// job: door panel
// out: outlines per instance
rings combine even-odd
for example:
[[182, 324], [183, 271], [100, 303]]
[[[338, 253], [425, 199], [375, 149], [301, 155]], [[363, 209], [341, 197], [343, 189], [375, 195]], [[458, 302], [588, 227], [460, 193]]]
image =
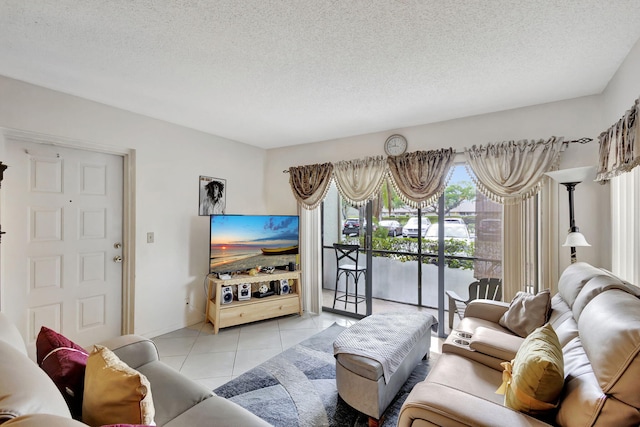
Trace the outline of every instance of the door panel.
[[3, 269], [2, 308], [18, 326], [32, 353], [39, 328], [44, 325], [60, 332], [78, 344], [85, 346], [120, 334], [122, 314], [122, 264], [113, 259], [122, 255], [121, 244], [122, 240], [123, 160], [121, 156], [26, 142], [8, 141], [6, 164], [11, 166], [10, 173], [5, 173], [3, 188], [5, 195], [3, 229], [8, 232], [3, 239]]
[[[365, 208], [352, 206], [340, 196], [334, 183], [332, 183], [323, 202], [323, 305], [324, 309], [361, 317], [367, 313], [366, 290], [366, 279], [365, 275], [360, 275], [358, 287], [358, 304], [341, 301], [336, 301], [336, 297], [343, 297], [347, 289], [346, 275], [342, 274], [340, 279], [336, 283], [337, 258], [333, 243], [339, 243], [360, 245], [364, 249], [367, 222]], [[349, 301], [355, 301], [355, 285], [353, 277], [349, 277], [348, 293], [353, 295], [349, 297]], [[366, 268], [367, 258], [364, 251], [360, 251], [358, 259], [359, 266]]]

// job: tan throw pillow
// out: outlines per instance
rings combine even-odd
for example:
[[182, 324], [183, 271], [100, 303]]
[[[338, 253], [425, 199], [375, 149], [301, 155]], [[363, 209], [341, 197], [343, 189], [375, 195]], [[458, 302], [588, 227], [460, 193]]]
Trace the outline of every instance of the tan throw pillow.
[[503, 384], [497, 392], [505, 395], [504, 405], [510, 408], [532, 415], [542, 415], [555, 409], [564, 383], [564, 369], [562, 349], [558, 338], [551, 325], [547, 323], [533, 332], [525, 339], [517, 353], [514, 360], [500, 364], [506, 369], [503, 373]]
[[545, 324], [549, 319], [551, 304], [550, 290], [546, 289], [535, 295], [525, 292], [518, 292], [511, 302], [509, 308], [498, 321], [500, 325], [510, 330], [521, 337], [526, 337], [537, 328]]
[[82, 421], [92, 426], [98, 426], [110, 424], [154, 424], [155, 411], [153, 404], [150, 383], [144, 375], [131, 368], [123, 362], [111, 351], [105, 347], [96, 345], [94, 351], [89, 356], [86, 367], [82, 411]]

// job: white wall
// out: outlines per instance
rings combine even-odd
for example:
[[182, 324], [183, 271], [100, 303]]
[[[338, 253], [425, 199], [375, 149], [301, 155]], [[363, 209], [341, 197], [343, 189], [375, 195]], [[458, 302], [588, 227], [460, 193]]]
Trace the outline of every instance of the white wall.
[[603, 115], [607, 128], [619, 120], [627, 110], [631, 108], [634, 102], [640, 95], [640, 39], [633, 47], [606, 88], [603, 94]]
[[[135, 227], [135, 333], [153, 336], [195, 323], [204, 319], [205, 299], [203, 292], [203, 280], [208, 271], [208, 217], [198, 216], [198, 176], [203, 175], [227, 179], [227, 213], [266, 213], [263, 183], [266, 152], [261, 149], [189, 129], [0, 76], [0, 127], [40, 133], [94, 144], [135, 150]], [[5, 199], [1, 201], [3, 216], [11, 209], [11, 202]], [[146, 244], [146, 234], [149, 230], [155, 232], [155, 244]], [[193, 308], [189, 309], [184, 302], [186, 296], [194, 296]], [[6, 143], [0, 139], [0, 161]], [[1, 286], [16, 286], [3, 281]]]
[[[384, 155], [383, 144], [387, 137], [394, 133], [403, 134], [408, 140], [409, 146], [408, 151], [427, 150], [452, 147], [462, 153], [464, 147], [508, 140], [533, 139], [544, 139], [554, 135], [563, 136], [568, 140], [589, 137], [595, 140], [587, 145], [571, 144], [562, 157], [560, 168], [596, 165], [598, 153], [597, 135], [603, 130], [600, 96], [590, 96], [576, 99], [425, 125], [329, 141], [270, 150], [267, 154], [266, 180], [267, 210], [282, 213], [296, 213], [296, 203], [288, 186], [288, 175], [281, 172], [291, 166], [362, 158], [366, 156]], [[601, 201], [608, 200], [609, 188], [593, 183], [584, 183], [577, 187], [575, 198], [577, 224], [593, 246], [578, 249], [578, 259], [608, 268], [611, 261], [605, 255], [610, 244], [608, 231], [602, 220], [608, 216], [608, 206]], [[558, 193], [558, 222], [561, 233], [556, 243], [559, 248], [563, 242], [569, 227], [568, 196], [563, 186]], [[560, 248], [559, 270], [563, 270], [570, 263], [569, 248]]]

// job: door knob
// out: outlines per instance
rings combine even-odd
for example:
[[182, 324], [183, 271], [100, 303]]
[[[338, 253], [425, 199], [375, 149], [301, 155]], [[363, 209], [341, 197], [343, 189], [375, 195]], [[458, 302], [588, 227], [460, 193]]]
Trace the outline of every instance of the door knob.
[[122, 258], [121, 256], [115, 256], [113, 259], [114, 262], [117, 263], [121, 263], [123, 259]]
[[115, 249], [120, 249], [122, 246], [122, 244], [118, 242], [119, 243], [115, 243], [114, 246]]

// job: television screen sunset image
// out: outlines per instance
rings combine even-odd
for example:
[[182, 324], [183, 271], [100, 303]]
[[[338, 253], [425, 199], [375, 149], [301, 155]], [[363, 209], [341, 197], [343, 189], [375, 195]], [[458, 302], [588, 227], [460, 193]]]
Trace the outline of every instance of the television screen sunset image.
[[211, 215], [210, 226], [210, 273], [223, 273], [241, 271], [259, 266], [264, 267], [275, 267], [284, 266], [291, 262], [296, 262], [299, 242], [299, 216], [259, 215]]

